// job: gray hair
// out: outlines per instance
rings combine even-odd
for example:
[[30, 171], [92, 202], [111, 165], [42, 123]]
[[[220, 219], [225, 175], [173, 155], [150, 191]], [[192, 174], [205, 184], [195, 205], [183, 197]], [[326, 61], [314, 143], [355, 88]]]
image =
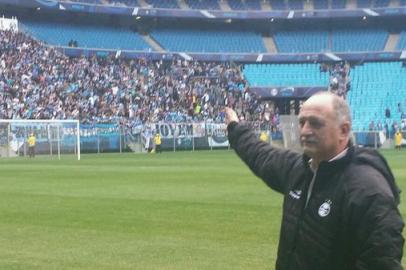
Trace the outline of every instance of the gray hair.
[[323, 95], [331, 97], [331, 99], [333, 110], [336, 114], [336, 119], [338, 124], [340, 124], [346, 121], [348, 121], [351, 126], [352, 122], [351, 111], [348, 103], [344, 98], [337, 95], [331, 92], [327, 92], [323, 91], [322, 92], [318, 92], [314, 95]]

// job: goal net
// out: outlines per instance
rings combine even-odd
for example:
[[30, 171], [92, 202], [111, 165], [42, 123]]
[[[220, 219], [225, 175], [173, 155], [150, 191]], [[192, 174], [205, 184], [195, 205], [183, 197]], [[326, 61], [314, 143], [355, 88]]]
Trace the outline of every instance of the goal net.
[[64, 156], [74, 156], [80, 161], [80, 129], [78, 120], [0, 120], [0, 158], [23, 157], [29, 155], [29, 137], [34, 136], [35, 140], [34, 155], [47, 155], [51, 157], [60, 158]]

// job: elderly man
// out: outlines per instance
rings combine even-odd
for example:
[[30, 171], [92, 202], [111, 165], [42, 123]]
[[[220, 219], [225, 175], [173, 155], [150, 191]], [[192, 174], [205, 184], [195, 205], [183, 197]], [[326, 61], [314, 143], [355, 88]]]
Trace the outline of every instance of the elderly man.
[[299, 116], [300, 138], [304, 155], [288, 150], [275, 148], [257, 138], [248, 126], [242, 125], [233, 109], [226, 108], [226, 118], [229, 140], [236, 152], [255, 174], [263, 180], [268, 186], [284, 195], [283, 214], [276, 270], [290, 269], [295, 270], [356, 270], [366, 269], [387, 270], [402, 269], [401, 262], [404, 241], [402, 234], [404, 224], [398, 209], [399, 199], [399, 192], [392, 174], [384, 158], [374, 150], [355, 148], [350, 141], [351, 121], [349, 106], [344, 100], [330, 93], [323, 92], [310, 97], [302, 106]]

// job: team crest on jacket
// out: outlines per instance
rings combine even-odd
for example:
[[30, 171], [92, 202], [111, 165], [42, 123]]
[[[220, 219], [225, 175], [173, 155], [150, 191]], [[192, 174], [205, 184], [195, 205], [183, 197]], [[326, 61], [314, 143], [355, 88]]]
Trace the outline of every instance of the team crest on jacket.
[[326, 200], [319, 208], [318, 213], [320, 217], [325, 217], [330, 214], [331, 208], [331, 204], [332, 204], [331, 200]]

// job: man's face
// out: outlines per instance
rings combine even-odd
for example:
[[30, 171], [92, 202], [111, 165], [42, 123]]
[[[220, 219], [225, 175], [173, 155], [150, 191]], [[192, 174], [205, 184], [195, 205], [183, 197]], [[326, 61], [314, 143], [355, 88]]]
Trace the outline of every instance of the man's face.
[[336, 154], [339, 143], [340, 128], [334, 113], [332, 107], [329, 103], [311, 102], [306, 102], [301, 109], [299, 116], [300, 140], [305, 154], [310, 157], [319, 161], [332, 159]]

